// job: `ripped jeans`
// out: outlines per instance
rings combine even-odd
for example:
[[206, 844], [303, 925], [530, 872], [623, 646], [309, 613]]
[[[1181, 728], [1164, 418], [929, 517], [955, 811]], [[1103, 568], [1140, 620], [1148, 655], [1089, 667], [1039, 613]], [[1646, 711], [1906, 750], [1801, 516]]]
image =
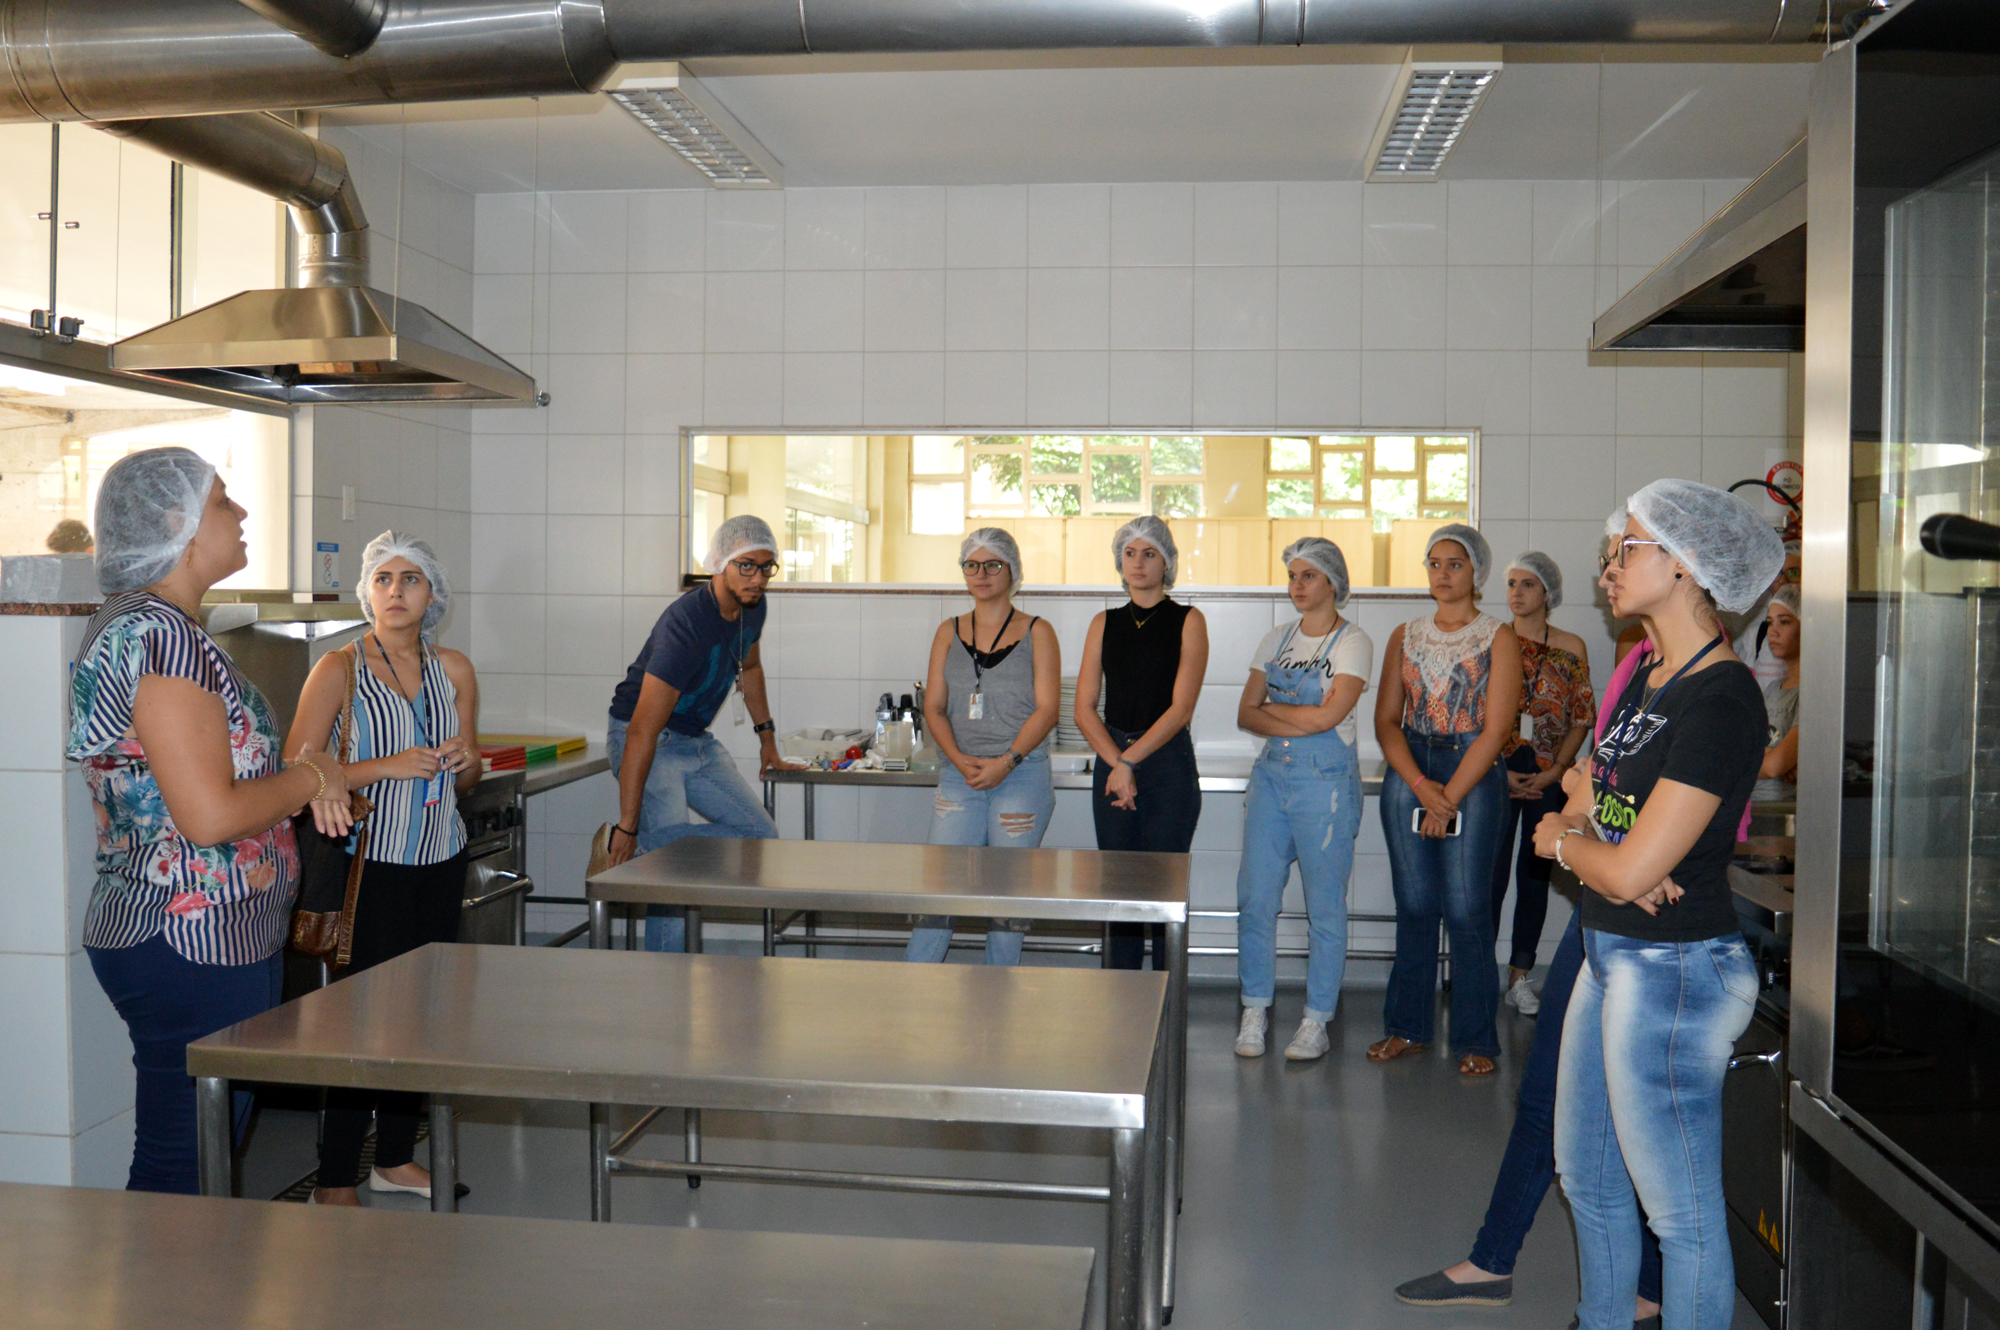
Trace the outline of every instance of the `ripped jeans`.
[[[941, 767], [928, 843], [937, 845], [1039, 848], [1056, 804], [1047, 753], [1039, 750], [1031, 754], [997, 788], [974, 791], [955, 767]], [[905, 956], [910, 961], [934, 962], [946, 960], [952, 921], [946, 917], [916, 916]], [[995, 920], [987, 933], [985, 958], [987, 964], [1012, 965], [1019, 963], [1027, 920]]]

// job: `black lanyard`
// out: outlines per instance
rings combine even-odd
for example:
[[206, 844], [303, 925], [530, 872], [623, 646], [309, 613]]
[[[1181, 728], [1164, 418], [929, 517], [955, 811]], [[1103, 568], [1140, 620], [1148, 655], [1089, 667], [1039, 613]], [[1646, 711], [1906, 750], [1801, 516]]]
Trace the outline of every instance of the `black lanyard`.
[[393, 662], [376, 633], [370, 633], [395, 682], [398, 696], [403, 698], [410, 707], [417, 731], [420, 746], [431, 747], [428, 735], [428, 706], [420, 707], [419, 703], [425, 701], [423, 685], [425, 681], [422, 672], [422, 646], [419, 644], [419, 685], [417, 697], [413, 699], [404, 695], [400, 677]]
[[[1609, 762], [1605, 764], [1599, 777], [1599, 784], [1609, 788], [1618, 765], [1625, 753], [1627, 714], [1629, 708], [1634, 723], [1642, 715], [1647, 714], [1662, 701], [1669, 689], [1725, 640], [1725, 636], [1720, 633], [1713, 639], [1673, 674], [1648, 703], [1636, 700], [1620, 707], [1613, 724], [1614, 748]], [[1635, 672], [1634, 679], [1639, 685], [1643, 698], [1644, 676], [1649, 671]]]
[[[979, 658], [980, 654], [976, 644], [977, 625], [975, 616], [969, 616], [972, 639], [967, 648], [970, 655], [975, 676], [974, 696], [979, 696], [982, 691], [983, 669]], [[1010, 605], [1010, 613], [993, 638], [993, 649], [997, 650], [999, 642], [1015, 616], [1016, 610]], [[987, 654], [992, 654], [991, 649]]]

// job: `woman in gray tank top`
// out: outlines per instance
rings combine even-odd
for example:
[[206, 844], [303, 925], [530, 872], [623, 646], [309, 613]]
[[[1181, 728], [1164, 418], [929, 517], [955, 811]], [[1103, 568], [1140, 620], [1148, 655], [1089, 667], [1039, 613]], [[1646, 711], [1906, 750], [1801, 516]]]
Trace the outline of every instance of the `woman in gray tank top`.
[[[944, 758], [928, 840], [930, 844], [1038, 848], [1055, 807], [1046, 748], [1059, 715], [1061, 674], [1058, 640], [1046, 621], [1017, 612], [1012, 599], [1021, 579], [1021, 554], [1012, 536], [1000, 528], [981, 528], [965, 537], [959, 558], [974, 608], [941, 624], [932, 644], [925, 702], [927, 730]], [[906, 954], [908, 960], [944, 961], [951, 937], [950, 918], [917, 917]], [[1019, 963], [1026, 922], [998, 919], [986, 934], [986, 962], [1007, 965]]]

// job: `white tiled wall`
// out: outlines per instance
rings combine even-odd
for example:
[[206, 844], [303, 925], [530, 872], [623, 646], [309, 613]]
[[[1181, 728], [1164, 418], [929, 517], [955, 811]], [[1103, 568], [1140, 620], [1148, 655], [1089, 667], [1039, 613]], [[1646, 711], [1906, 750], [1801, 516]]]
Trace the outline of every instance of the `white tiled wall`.
[[[679, 430], [1075, 428], [1476, 428], [1481, 431], [1480, 522], [1500, 556], [1540, 547], [1570, 572], [1570, 599], [1555, 620], [1586, 638], [1600, 686], [1609, 675], [1611, 630], [1588, 588], [1603, 517], [1618, 497], [1663, 474], [1728, 484], [1798, 450], [1787, 358], [1589, 356], [1590, 320], [1734, 194], [1741, 181], [1502, 181], [1426, 186], [1305, 183], [1076, 185], [481, 195], [475, 202], [474, 335], [532, 367], [554, 398], [547, 410], [473, 413], [468, 590], [472, 644], [490, 721], [601, 734], [610, 691], [678, 581]], [[766, 655], [780, 725], [858, 724], [876, 694], [914, 680], [947, 597], [776, 595]], [[1200, 741], [1235, 741], [1234, 702], [1258, 627], [1273, 622], [1276, 605], [1215, 604], [1215, 658], [1195, 727]], [[608, 778], [541, 802], [532, 868], [549, 891], [574, 887], [586, 833], [612, 809]], [[820, 835], [920, 839], [928, 802], [920, 795], [821, 798]], [[1240, 806], [1213, 798], [1197, 838], [1197, 893], [1206, 904], [1232, 901]], [[1388, 909], [1386, 865], [1372, 819], [1364, 825], [1355, 909]], [[1097, 600], [1047, 599], [1070, 660]], [[1049, 843], [1090, 844], [1087, 806], [1067, 795]], [[1360, 617], [1378, 641], [1415, 607], [1367, 603]], [[722, 737], [746, 759], [755, 749], [725, 722]]]

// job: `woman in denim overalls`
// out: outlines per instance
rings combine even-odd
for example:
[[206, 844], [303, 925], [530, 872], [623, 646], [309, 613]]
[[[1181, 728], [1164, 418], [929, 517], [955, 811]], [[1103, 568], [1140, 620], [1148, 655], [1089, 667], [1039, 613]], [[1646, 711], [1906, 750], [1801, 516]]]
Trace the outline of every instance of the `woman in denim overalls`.
[[1268, 739], [1252, 772], [1246, 805], [1244, 847], [1237, 886], [1239, 976], [1243, 1009], [1235, 1051], [1246, 1058], [1262, 1055], [1275, 984], [1276, 922], [1293, 862], [1300, 867], [1309, 919], [1309, 954], [1305, 1008], [1299, 1030], [1285, 1050], [1288, 1060], [1309, 1060], [1325, 1055], [1330, 1044], [1325, 1029], [1338, 1001], [1347, 947], [1347, 887], [1363, 805], [1352, 714], [1372, 670], [1372, 642], [1337, 612], [1347, 597], [1349, 581], [1343, 554], [1334, 542], [1308, 536], [1284, 550], [1290, 597], [1303, 618], [1273, 631], [1261, 644], [1239, 708], [1238, 726]]

